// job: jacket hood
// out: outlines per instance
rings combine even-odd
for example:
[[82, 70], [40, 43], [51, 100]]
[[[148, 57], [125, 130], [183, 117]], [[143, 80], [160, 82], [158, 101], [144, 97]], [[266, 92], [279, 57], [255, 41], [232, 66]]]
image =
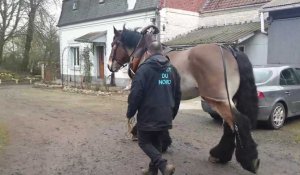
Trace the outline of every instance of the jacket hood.
[[169, 60], [164, 56], [160, 54], [156, 54], [158, 55], [153, 55], [146, 60], [143, 64], [148, 64], [152, 66], [150, 67], [157, 70], [161, 70], [162, 71], [167, 69], [169, 65]]

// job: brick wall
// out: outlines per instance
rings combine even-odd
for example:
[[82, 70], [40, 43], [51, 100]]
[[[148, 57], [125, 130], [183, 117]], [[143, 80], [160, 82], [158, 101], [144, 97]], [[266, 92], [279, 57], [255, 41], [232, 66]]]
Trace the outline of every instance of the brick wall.
[[184, 10], [189, 11], [195, 12], [199, 12], [199, 9], [202, 8], [202, 7], [205, 2], [205, 0], [160, 0], [161, 7], [164, 8], [171, 8]]

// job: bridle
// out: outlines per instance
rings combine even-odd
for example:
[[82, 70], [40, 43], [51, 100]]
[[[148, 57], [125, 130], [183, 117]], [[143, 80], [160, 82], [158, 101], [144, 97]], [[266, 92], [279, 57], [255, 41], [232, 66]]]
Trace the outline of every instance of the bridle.
[[[116, 58], [116, 54], [119, 47], [121, 46], [127, 54], [130, 59], [129, 63], [129, 68], [130, 73], [134, 75], [135, 73], [132, 66], [133, 66], [133, 61], [135, 58], [142, 59], [134, 56], [134, 55], [137, 49], [140, 46], [141, 42], [144, 38], [145, 33], [144, 35], [143, 33], [139, 40], [137, 45], [136, 45], [133, 50], [129, 55], [129, 51], [128, 50], [120, 40], [118, 40], [113, 42], [112, 45], [115, 45], [115, 47], [112, 58], [113, 63], [114, 61], [120, 66], [120, 70], [121, 69], [127, 66], [126, 62], [121, 62], [117, 59]], [[144, 49], [142, 53], [143, 56], [147, 49]]]
[[[121, 44], [121, 46], [127, 54], [129, 59], [129, 63], [128, 72], [129, 75], [132, 79], [132, 75], [134, 75], [136, 70], [141, 63], [140, 62], [145, 53], [146, 53], [147, 49], [146, 47], [142, 48], [137, 52], [137, 50], [140, 46], [143, 40], [145, 40], [145, 35], [148, 34], [157, 34], [159, 33], [159, 29], [155, 26], [154, 25], [150, 25], [146, 27], [141, 31], [141, 36], [137, 44], [131, 53], [130, 54], [128, 50], [125, 46], [120, 40], [120, 37], [116, 38], [117, 40], [118, 41], [114, 40], [114, 41], [112, 44], [113, 47], [115, 44], [115, 48], [112, 57], [112, 62], [116, 62], [120, 67], [119, 69], [123, 68], [123, 67], [127, 66], [126, 62], [119, 62], [121, 61], [116, 58], [117, 51], [120, 46]], [[137, 63], [136, 61], [137, 64], [134, 65], [134, 61], [135, 59], [139, 59]], [[147, 30], [151, 29], [152, 27], [153, 31], [152, 32]], [[125, 26], [122, 28], [125, 29]]]
[[116, 53], [118, 49], [119, 46], [121, 45], [121, 46], [128, 55], [128, 51], [127, 48], [123, 45], [121, 41], [117, 40], [118, 41], [115, 41], [111, 44], [114, 45], [116, 44], [113, 54], [112, 58], [112, 62], [116, 62], [120, 67], [120, 69], [121, 69], [127, 65], [125, 61], [124, 63], [120, 62], [117, 58], [116, 60]]

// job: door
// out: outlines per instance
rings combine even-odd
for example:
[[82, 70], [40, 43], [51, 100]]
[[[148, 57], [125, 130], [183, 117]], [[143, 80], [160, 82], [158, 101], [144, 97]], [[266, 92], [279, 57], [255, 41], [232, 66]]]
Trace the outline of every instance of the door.
[[288, 106], [288, 110], [295, 115], [295, 114], [299, 113], [300, 101], [300, 83], [293, 69], [291, 68], [289, 68], [282, 71], [280, 77], [280, 84], [283, 85], [284, 89], [285, 97], [287, 100]]
[[297, 109], [296, 113], [299, 114], [300, 114], [300, 68], [295, 68], [294, 70], [298, 81], [297, 86], [296, 93], [298, 94], [295, 94], [296, 98], [295, 103]]
[[99, 73], [99, 77], [100, 79], [104, 79], [104, 47], [102, 46], [97, 46], [98, 57]]

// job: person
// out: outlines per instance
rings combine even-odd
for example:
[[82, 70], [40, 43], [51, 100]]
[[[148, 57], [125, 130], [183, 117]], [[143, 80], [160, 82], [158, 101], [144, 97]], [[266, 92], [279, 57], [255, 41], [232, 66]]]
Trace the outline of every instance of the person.
[[157, 175], [159, 169], [163, 175], [172, 175], [175, 171], [175, 166], [168, 163], [166, 159], [162, 158], [161, 149], [161, 138], [164, 132], [172, 128], [172, 121], [177, 114], [179, 107], [181, 98], [180, 83], [180, 78], [175, 67], [172, 66], [167, 58], [161, 54], [162, 52], [162, 45], [156, 41], [151, 43], [145, 55], [146, 60], [139, 67], [133, 79], [130, 93], [128, 97], [128, 101], [127, 118], [129, 119], [134, 116], [137, 111], [137, 122], [138, 142], [139, 146], [150, 159], [149, 167], [143, 170], [143, 175]]

